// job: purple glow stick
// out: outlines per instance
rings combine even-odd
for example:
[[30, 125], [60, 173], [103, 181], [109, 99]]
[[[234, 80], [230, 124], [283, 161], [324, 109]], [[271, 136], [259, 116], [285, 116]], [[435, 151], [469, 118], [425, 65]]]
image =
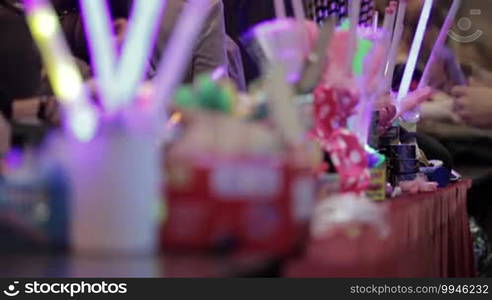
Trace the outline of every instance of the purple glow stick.
[[430, 73], [434, 64], [435, 64], [441, 54], [447, 38], [449, 31], [453, 25], [456, 16], [461, 4], [461, 0], [454, 0], [441, 30], [437, 40], [434, 46], [429, 59], [424, 70], [422, 77], [419, 84], [419, 89], [424, 87], [428, 85], [429, 81]]
[[110, 107], [114, 105], [109, 103], [115, 97], [114, 81], [112, 83], [114, 67], [116, 64], [116, 46], [114, 42], [114, 36], [111, 24], [110, 13], [106, 1], [94, 1], [80, 0], [80, 6], [84, 20], [85, 28], [95, 72], [101, 94], [103, 94], [102, 100], [104, 105]]
[[[368, 142], [370, 125], [372, 120], [373, 113], [374, 101], [378, 95], [378, 91], [374, 92], [371, 91], [368, 84], [371, 80], [371, 73], [366, 71], [372, 69], [377, 62], [375, 60], [367, 59], [364, 62], [364, 70], [366, 70], [361, 78], [357, 79], [359, 87], [360, 93], [360, 101], [355, 119], [355, 132], [358, 138], [361, 145], [367, 145]], [[378, 46], [374, 46], [372, 52], [376, 51], [377, 47]]]
[[[351, 30], [357, 29], [359, 22], [361, 7], [361, 0], [350, 0], [350, 6], [349, 15]], [[355, 28], [353, 27], [354, 25], [355, 27]]]
[[[396, 6], [394, 5], [390, 5], [392, 6], [388, 6], [385, 10], [385, 16], [383, 26], [383, 33], [386, 37], [390, 45], [391, 42], [394, 30], [395, 23], [396, 17]], [[395, 2], [391, 2], [392, 4]]]
[[373, 32], [377, 32], [379, 24], [379, 12], [377, 11], [375, 11], [373, 16], [372, 25]]
[[391, 87], [392, 82], [395, 69], [398, 52], [403, 34], [404, 28], [404, 22], [407, 8], [408, 4], [408, 0], [400, 0], [398, 8], [398, 12], [396, 18], [395, 28], [388, 56], [388, 60], [387, 67], [385, 73], [384, 87], [384, 91], [389, 91]]
[[391, 33], [390, 31], [391, 36], [390, 38], [392, 39], [395, 27], [395, 23], [398, 9], [398, 1], [390, 1], [388, 7], [392, 12], [390, 17], [389, 22], [390, 23], [389, 28], [391, 28]]
[[[382, 31], [382, 37], [380, 42], [382, 45], [384, 53], [380, 69], [378, 72], [378, 81], [385, 83], [385, 74], [388, 64], [388, 59], [390, 54], [390, 50], [394, 28], [396, 16], [396, 6], [394, 6], [394, 2], [390, 2], [393, 4], [385, 9], [385, 16]], [[376, 96], [378, 98], [388, 90], [385, 84], [380, 84], [377, 89]]]
[[[461, 4], [461, 0], [454, 0], [441, 30], [437, 40], [433, 48], [429, 59], [425, 67], [424, 72], [420, 81], [417, 89], [422, 89], [428, 85], [432, 68], [435, 64], [441, 54], [448, 35], [448, 33], [453, 24], [455, 18], [457, 14], [459, 8]], [[406, 121], [412, 123], [416, 123], [420, 118], [420, 105], [413, 110], [403, 113], [402, 117]]]
[[358, 27], [360, 15], [361, 7], [361, 0], [351, 0], [349, 13], [350, 27], [349, 31], [350, 35], [349, 40], [349, 47], [348, 51], [350, 52], [350, 58], [347, 62], [346, 70], [348, 71], [348, 74], [352, 74], [353, 58], [355, 54], [357, 45], [358, 31]]
[[387, 34], [389, 31], [390, 25], [391, 13], [392, 13], [390, 8], [388, 7], [386, 7], [384, 17], [383, 24], [382, 28], [383, 34]]
[[171, 99], [173, 93], [182, 80], [185, 74], [187, 65], [190, 60], [195, 43], [211, 8], [211, 4], [210, 0], [191, 0], [184, 10], [170, 39], [162, 60], [159, 64], [157, 74], [154, 80], [155, 92], [154, 104], [158, 108], [154, 111], [159, 115], [163, 114], [164, 119], [168, 104]]
[[123, 46], [121, 56], [116, 74], [118, 85], [118, 95], [121, 100], [119, 104], [121, 106], [134, 100], [136, 94], [139, 86], [145, 77], [145, 73], [148, 67], [148, 62], [153, 50], [158, 32], [160, 28], [161, 17], [167, 4], [167, 0], [137, 0], [134, 5], [134, 9], [129, 22], [130, 26]]
[[211, 75], [213, 81], [218, 81], [224, 79], [227, 75], [227, 69], [224, 65], [220, 66], [213, 71]]
[[305, 13], [303, 4], [301, 0], [292, 0], [292, 3], [294, 11], [295, 17], [299, 24], [299, 26], [302, 26], [303, 42], [304, 47], [303, 51], [307, 54], [309, 52], [308, 41], [308, 34], [306, 26], [305, 28], [306, 15]]
[[400, 87], [397, 98], [398, 107], [400, 107], [403, 100], [408, 95], [413, 76], [416, 66], [420, 52], [426, 30], [432, 9], [433, 5], [433, 0], [425, 0], [421, 15], [418, 23], [417, 28], [415, 35], [409, 54]]
[[275, 5], [275, 9], [276, 17], [279, 18], [285, 18], [287, 17], [285, 5], [284, 0], [275, 0], [274, 5]]
[[303, 22], [306, 18], [306, 15], [304, 9], [303, 4], [301, 0], [292, 0], [292, 3], [294, 11], [295, 18], [299, 21]]
[[160, 22], [160, 17], [167, 0], [139, 0], [135, 2], [134, 9], [129, 24], [129, 30], [122, 48], [121, 58], [117, 59], [115, 44], [113, 39], [114, 35], [110, 29], [112, 28], [108, 9], [105, 1], [80, 0], [81, 7], [88, 35], [95, 68], [103, 103], [108, 111], [113, 111], [123, 106], [133, 100], [140, 84], [144, 78], [148, 60], [151, 54]]

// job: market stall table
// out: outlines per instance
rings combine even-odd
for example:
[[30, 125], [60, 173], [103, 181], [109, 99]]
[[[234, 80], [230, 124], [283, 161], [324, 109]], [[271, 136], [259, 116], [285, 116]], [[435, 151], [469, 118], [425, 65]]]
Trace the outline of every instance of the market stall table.
[[339, 228], [321, 239], [308, 243], [305, 254], [289, 263], [285, 270], [285, 275], [292, 277], [472, 277], [476, 276], [467, 209], [467, 192], [471, 185], [471, 181], [465, 180], [433, 193], [426, 193], [413, 196], [405, 196], [380, 203], [381, 209], [386, 209], [386, 222], [390, 231], [389, 235], [385, 236], [376, 229], [366, 225], [355, 224]]
[[167, 253], [159, 257], [85, 257], [61, 255], [11, 256], [0, 256], [0, 277], [178, 277], [224, 277], [247, 276], [276, 276], [279, 266], [285, 271], [283, 275], [294, 277], [472, 277], [476, 275], [466, 207], [467, 193], [472, 181], [463, 181], [436, 192], [398, 198], [377, 204], [388, 213], [386, 223], [390, 229], [389, 235], [385, 236], [370, 226], [354, 224], [331, 233], [329, 237], [313, 242], [307, 243], [304, 256], [290, 259], [284, 264], [282, 259], [261, 255], [236, 256], [192, 254], [188, 253]]

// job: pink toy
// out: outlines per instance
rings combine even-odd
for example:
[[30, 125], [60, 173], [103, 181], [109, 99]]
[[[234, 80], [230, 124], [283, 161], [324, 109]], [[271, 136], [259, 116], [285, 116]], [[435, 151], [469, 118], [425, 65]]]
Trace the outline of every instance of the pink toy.
[[403, 181], [399, 183], [399, 187], [400, 187], [403, 193], [408, 193], [413, 195], [425, 192], [433, 192], [437, 190], [438, 188], [438, 183], [436, 182], [429, 182], [424, 179], [425, 178], [419, 177], [417, 179], [410, 181]]
[[363, 147], [359, 142], [358, 138], [351, 132], [346, 129], [348, 118], [353, 114], [354, 110], [358, 103], [357, 97], [346, 89], [330, 88], [320, 86], [315, 92], [314, 110], [315, 120], [315, 130], [314, 134], [320, 143], [324, 150], [330, 154], [332, 161], [340, 176], [341, 186], [341, 192], [361, 192], [367, 188], [369, 183], [369, 177], [367, 155]]
[[370, 174], [368, 170], [368, 159], [365, 150], [360, 144], [356, 136], [351, 132], [345, 129], [336, 130], [327, 140], [324, 148], [329, 152], [333, 164], [337, 170], [340, 177], [340, 188], [341, 192], [363, 192], [369, 186], [370, 178]]

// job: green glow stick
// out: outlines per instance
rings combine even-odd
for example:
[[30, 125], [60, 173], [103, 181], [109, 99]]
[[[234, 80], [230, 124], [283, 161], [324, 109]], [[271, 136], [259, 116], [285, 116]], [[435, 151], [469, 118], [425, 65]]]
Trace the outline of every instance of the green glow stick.
[[354, 75], [358, 76], [362, 75], [362, 74], [364, 70], [364, 61], [366, 57], [369, 53], [373, 47], [374, 43], [372, 41], [365, 39], [359, 39], [357, 45], [357, 47], [356, 52], [354, 56], [353, 63], [352, 63]]

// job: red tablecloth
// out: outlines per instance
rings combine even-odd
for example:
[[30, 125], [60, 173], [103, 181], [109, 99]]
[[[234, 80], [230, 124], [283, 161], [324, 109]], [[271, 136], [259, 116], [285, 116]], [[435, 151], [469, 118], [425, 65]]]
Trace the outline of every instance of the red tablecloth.
[[472, 277], [476, 275], [471, 237], [469, 229], [467, 209], [467, 191], [471, 185], [471, 181], [466, 180], [435, 192], [397, 198], [380, 204], [382, 209], [387, 209], [386, 219], [390, 229], [390, 234], [384, 237], [374, 228], [360, 224], [354, 224], [333, 232], [328, 236], [309, 243], [303, 256], [289, 263], [285, 272], [287, 276], [298, 277], [455, 277]]

